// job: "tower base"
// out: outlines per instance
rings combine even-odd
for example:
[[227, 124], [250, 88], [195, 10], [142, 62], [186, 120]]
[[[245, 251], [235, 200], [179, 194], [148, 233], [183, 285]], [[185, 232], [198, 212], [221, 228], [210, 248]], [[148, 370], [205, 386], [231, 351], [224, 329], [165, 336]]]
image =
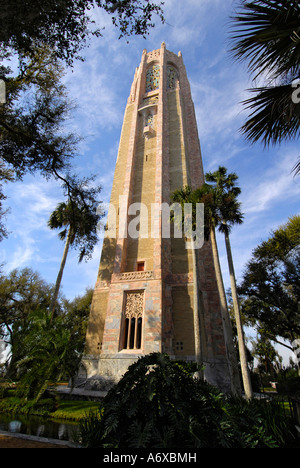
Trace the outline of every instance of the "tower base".
[[[113, 355], [88, 355], [84, 355], [75, 382], [75, 386], [80, 386], [87, 390], [107, 391], [119, 382], [130, 366], [144, 355], [139, 354], [120, 353]], [[228, 371], [228, 364], [226, 359], [216, 359], [203, 363], [204, 370], [203, 374], [204, 380], [216, 387], [225, 394], [231, 393], [231, 383]], [[195, 362], [194, 356], [186, 356], [185, 359], [179, 358], [183, 360], [190, 362]], [[169, 355], [170, 359], [178, 360], [178, 356], [173, 356]]]

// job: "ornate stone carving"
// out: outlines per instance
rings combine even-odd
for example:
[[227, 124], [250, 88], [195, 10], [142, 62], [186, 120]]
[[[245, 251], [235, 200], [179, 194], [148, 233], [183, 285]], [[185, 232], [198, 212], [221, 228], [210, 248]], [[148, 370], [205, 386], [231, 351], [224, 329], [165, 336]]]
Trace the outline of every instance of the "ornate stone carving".
[[143, 313], [144, 301], [144, 291], [142, 292], [127, 292], [126, 296], [125, 317], [129, 319], [142, 317]]
[[118, 273], [113, 275], [113, 280], [114, 282], [127, 281], [131, 281], [144, 280], [153, 279], [153, 271], [136, 271], [132, 272]]

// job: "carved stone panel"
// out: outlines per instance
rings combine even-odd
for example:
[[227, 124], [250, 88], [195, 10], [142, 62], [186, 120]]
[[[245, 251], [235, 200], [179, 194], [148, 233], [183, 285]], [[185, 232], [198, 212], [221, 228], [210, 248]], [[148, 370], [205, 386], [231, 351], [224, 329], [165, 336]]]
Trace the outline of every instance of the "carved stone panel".
[[135, 271], [131, 272], [117, 273], [113, 275], [112, 281], [114, 282], [118, 282], [122, 281], [123, 282], [145, 280], [153, 279], [154, 275], [153, 276], [153, 271], [149, 270], [145, 271]]
[[126, 295], [125, 316], [127, 318], [136, 318], [142, 317], [143, 313], [144, 301], [144, 291], [140, 292], [128, 292]]

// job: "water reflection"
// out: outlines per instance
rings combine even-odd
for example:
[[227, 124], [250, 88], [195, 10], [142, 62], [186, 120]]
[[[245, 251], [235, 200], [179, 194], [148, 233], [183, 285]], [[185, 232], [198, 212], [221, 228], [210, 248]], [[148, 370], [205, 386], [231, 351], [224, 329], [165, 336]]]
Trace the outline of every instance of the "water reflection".
[[16, 433], [20, 432], [21, 427], [22, 423], [19, 421], [10, 421], [9, 424], [9, 432], [13, 432]]
[[67, 423], [64, 421], [53, 421], [33, 416], [26, 416], [17, 414], [11, 415], [0, 414], [0, 430], [2, 430], [14, 433], [19, 433], [36, 436], [69, 441], [73, 441], [78, 431], [78, 425], [74, 423]]

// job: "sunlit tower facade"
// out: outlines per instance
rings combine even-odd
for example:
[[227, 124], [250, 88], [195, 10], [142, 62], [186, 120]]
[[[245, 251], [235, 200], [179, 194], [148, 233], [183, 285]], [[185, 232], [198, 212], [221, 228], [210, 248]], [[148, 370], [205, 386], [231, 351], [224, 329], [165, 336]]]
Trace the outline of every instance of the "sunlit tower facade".
[[[164, 236], [160, 206], [171, 203], [171, 195], [177, 189], [188, 185], [193, 189], [200, 187], [204, 181], [204, 174], [197, 125], [190, 87], [181, 53], [174, 54], [162, 43], [161, 48], [151, 52], [143, 51], [141, 62], [135, 73], [125, 111], [111, 195], [108, 217], [109, 225], [104, 237], [99, 270], [94, 292], [86, 339], [86, 348], [82, 363], [81, 376], [85, 375], [90, 388], [103, 386], [119, 380], [130, 364], [142, 356], [154, 352], [163, 352], [175, 359], [203, 362], [205, 379], [226, 391], [232, 388], [232, 364], [229, 351], [232, 347], [231, 339], [226, 330], [225, 319], [221, 309], [210, 241], [205, 241], [202, 247], [194, 250], [187, 248], [187, 240], [184, 235], [180, 238], [175, 236], [171, 226], [169, 236]], [[137, 206], [143, 207], [145, 217], [137, 217]], [[134, 227], [132, 236], [129, 227]]]

